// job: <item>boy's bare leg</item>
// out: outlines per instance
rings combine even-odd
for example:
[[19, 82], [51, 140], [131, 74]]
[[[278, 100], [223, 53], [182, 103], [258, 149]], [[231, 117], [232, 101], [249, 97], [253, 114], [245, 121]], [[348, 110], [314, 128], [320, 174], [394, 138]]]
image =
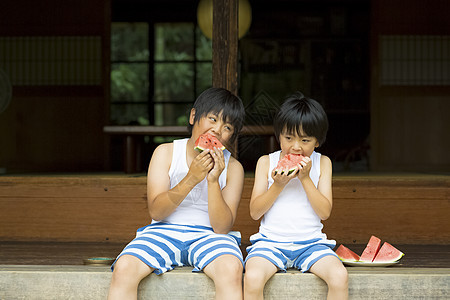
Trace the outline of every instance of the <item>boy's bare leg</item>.
[[321, 278], [327, 283], [328, 287], [328, 293], [327, 300], [340, 299], [348, 299], [348, 274], [346, 269], [340, 260], [334, 256], [325, 256], [312, 265], [310, 271], [316, 275]]
[[222, 255], [214, 260], [205, 267], [203, 271], [208, 276], [214, 281], [216, 293], [215, 299], [242, 299], [242, 279], [243, 267], [241, 262], [238, 258], [233, 255]]
[[154, 270], [137, 258], [131, 255], [122, 255], [115, 264], [110, 287], [108, 297], [109, 300], [120, 299], [120, 300], [131, 299], [137, 299], [137, 292], [140, 281], [154, 271]]
[[263, 299], [263, 293], [265, 285], [270, 278], [278, 271], [278, 268], [271, 262], [264, 258], [260, 257], [252, 257], [247, 261], [245, 269], [244, 280], [244, 299], [248, 300], [249, 299]]

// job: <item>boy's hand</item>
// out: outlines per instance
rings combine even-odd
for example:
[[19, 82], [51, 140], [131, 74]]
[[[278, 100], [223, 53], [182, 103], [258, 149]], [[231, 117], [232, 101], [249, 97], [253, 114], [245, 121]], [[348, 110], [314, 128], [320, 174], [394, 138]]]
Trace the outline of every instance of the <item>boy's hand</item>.
[[274, 184], [276, 184], [283, 187], [292, 179], [295, 178], [298, 171], [298, 167], [296, 167], [291, 174], [288, 175], [288, 170], [281, 170], [273, 169], [271, 175], [274, 181]]
[[213, 151], [210, 152], [211, 156], [213, 160], [213, 166], [209, 173], [207, 177], [208, 182], [218, 181], [220, 175], [224, 169], [225, 167], [225, 162], [224, 158], [223, 151], [219, 149], [214, 147]]
[[196, 156], [190, 165], [188, 173], [190, 173], [190, 176], [195, 179], [195, 183], [197, 184], [203, 180], [213, 167], [214, 165], [214, 161], [210, 153], [210, 149], [206, 149]]
[[312, 162], [310, 158], [305, 156], [302, 160], [298, 165], [298, 171], [296, 175], [300, 180], [301, 182], [304, 178], [308, 178], [312, 166]]

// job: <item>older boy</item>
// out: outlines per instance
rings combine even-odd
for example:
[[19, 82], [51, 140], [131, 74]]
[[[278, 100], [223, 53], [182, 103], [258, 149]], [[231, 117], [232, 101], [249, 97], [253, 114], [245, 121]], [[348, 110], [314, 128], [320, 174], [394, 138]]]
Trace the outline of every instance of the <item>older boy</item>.
[[242, 299], [242, 282], [243, 260], [239, 247], [240, 237], [229, 234], [235, 220], [243, 186], [244, 173], [241, 164], [231, 156], [229, 151], [216, 148], [212, 151], [206, 150], [200, 153], [193, 148], [196, 140], [202, 133], [210, 133], [217, 137], [223, 144], [232, 144], [242, 127], [244, 116], [244, 108], [241, 100], [230, 92], [220, 88], [210, 88], [202, 93], [197, 99], [190, 113], [189, 121], [191, 137], [160, 145], [155, 149], [148, 168], [147, 187], [147, 197], [149, 212], [152, 219], [152, 224], [138, 230], [136, 238], [128, 244], [113, 265], [113, 274], [108, 299], [136, 299], [139, 282], [151, 273], [161, 274], [178, 266], [190, 265], [194, 267], [194, 271], [202, 271], [214, 281], [217, 299]]

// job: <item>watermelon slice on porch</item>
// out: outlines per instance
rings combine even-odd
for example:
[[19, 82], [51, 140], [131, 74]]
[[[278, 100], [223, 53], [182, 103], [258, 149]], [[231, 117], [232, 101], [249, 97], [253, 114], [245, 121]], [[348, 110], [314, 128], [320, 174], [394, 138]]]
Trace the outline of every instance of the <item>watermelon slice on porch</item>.
[[360, 256], [348, 248], [341, 244], [335, 252], [338, 256], [341, 261], [348, 262], [354, 262], [359, 261], [360, 257]]
[[279, 172], [280, 171], [281, 173], [279, 174], [283, 174], [285, 170], [288, 170], [288, 174], [286, 175], [290, 175], [294, 171], [297, 166], [297, 164], [301, 162], [304, 157], [303, 155], [297, 154], [286, 154], [283, 158], [279, 160], [277, 165], [275, 169], [275, 174]]
[[380, 239], [372, 235], [368, 243], [361, 256], [359, 261], [364, 262], [372, 262], [380, 249], [381, 241]]
[[209, 133], [204, 133], [197, 138], [194, 149], [195, 149], [201, 152], [207, 149], [212, 150], [213, 150], [215, 146], [217, 148], [221, 150], [225, 150], [225, 148], [222, 143], [218, 140], [218, 138], [213, 135]]
[[383, 245], [374, 259], [373, 262], [379, 262], [377, 263], [386, 262], [395, 262], [402, 258], [405, 254], [403, 253], [394, 247], [390, 244], [386, 242], [385, 241]]

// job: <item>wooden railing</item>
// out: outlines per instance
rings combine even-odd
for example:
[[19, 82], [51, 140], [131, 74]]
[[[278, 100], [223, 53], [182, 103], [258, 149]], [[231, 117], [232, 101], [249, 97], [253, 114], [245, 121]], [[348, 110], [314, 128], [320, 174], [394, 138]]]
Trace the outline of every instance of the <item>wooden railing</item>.
[[[135, 173], [138, 171], [137, 154], [139, 145], [137, 141], [137, 136], [162, 136], [185, 137], [189, 136], [188, 130], [186, 126], [104, 126], [103, 130], [105, 134], [123, 136], [124, 142], [124, 160], [123, 164], [125, 173]], [[240, 136], [263, 136], [267, 138], [267, 142], [266, 147], [269, 152], [273, 152], [276, 148], [276, 141], [274, 135], [273, 126], [259, 125], [255, 125], [253, 126], [244, 126], [240, 133]]]

